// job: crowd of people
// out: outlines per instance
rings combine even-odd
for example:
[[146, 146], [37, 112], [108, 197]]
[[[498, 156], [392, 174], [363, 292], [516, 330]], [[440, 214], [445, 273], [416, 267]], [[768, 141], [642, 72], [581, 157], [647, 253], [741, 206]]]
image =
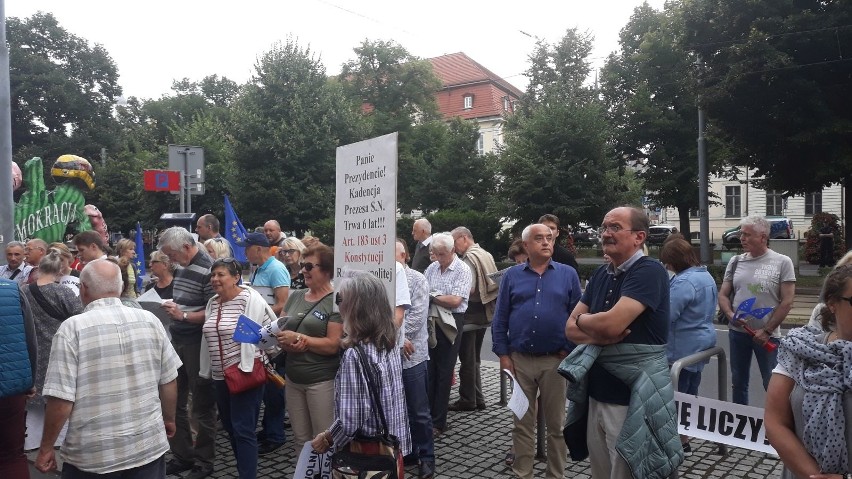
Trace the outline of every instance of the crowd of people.
[[[354, 273], [334, 284], [334, 250], [315, 239], [287, 237], [273, 219], [242, 242], [252, 272], [246, 275], [213, 215], [199, 217], [195, 236], [180, 226], [165, 230], [148, 259], [151, 278], [144, 290], [154, 289], [163, 301], [163, 319], [143, 310], [136, 301], [135, 243], [119, 240], [112, 256], [98, 233], [82, 232], [69, 243], [13, 242], [6, 246], [7, 265], [0, 267], [0, 312], [17, 370], [0, 369], [0, 386], [29, 381], [32, 387], [12, 395], [0, 389], [0, 409], [6, 419], [0, 435], [0, 471], [28, 478], [22, 451], [38, 449], [35, 466], [44, 472], [56, 468], [55, 448], [61, 446], [63, 477], [86, 478], [121, 472], [121, 477], [208, 477], [214, 472], [218, 420], [228, 435], [239, 478], [257, 478], [258, 456], [277, 453], [287, 441], [287, 426], [298, 451], [307, 442], [318, 452], [342, 451], [365, 436], [387, 433], [394, 437], [399, 454], [393, 473], [402, 479], [405, 466], [417, 465], [417, 477], [427, 479], [436, 475], [435, 444], [452, 426], [450, 411], [473, 412], [489, 407], [482, 389], [480, 355], [489, 326], [495, 355], [530, 404], [526, 414], [513, 416], [512, 445], [504, 460], [516, 477], [532, 478], [538, 417], [545, 426], [546, 478], [563, 478], [567, 460], [589, 459], [593, 479], [666, 477], [693, 451], [687, 437], [678, 435], [674, 391], [697, 395], [704, 363], [687, 365], [672, 385], [669, 371], [675, 361], [715, 346], [717, 309], [729, 328], [733, 401], [747, 405], [750, 363], [755, 357], [766, 389], [766, 435], [785, 464], [784, 477], [848, 478], [852, 414], [852, 271], [848, 254], [828, 276], [811, 324], [782, 336], [780, 326], [792, 307], [796, 279], [791, 259], [769, 249], [769, 222], [758, 216], [741, 220], [742, 253], [729, 261], [720, 289], [687, 240], [675, 233], [661, 246], [658, 260], [647, 255], [648, 216], [640, 209], [619, 206], [606, 214], [599, 229], [606, 263], [594, 271], [583, 289], [573, 255], [557, 243], [560, 219], [549, 213], [524, 229], [507, 254], [517, 264], [499, 272], [493, 256], [478, 245], [466, 226], [433, 234], [428, 219], [413, 222], [413, 256], [404, 240], [396, 240], [396, 303], [390, 304], [382, 282], [369, 273]], [[235, 340], [245, 318], [273, 331], [275, 340], [257, 345]], [[450, 402], [458, 362], [458, 400]], [[286, 380], [283, 388], [266, 380], [277, 373]]]

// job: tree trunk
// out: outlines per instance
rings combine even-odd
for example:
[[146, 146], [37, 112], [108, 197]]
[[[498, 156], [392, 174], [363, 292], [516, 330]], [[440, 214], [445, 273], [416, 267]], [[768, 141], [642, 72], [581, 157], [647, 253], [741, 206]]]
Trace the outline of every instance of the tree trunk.
[[677, 208], [679, 216], [679, 220], [680, 224], [679, 231], [684, 237], [685, 241], [691, 241], [690, 216], [689, 217], [690, 209], [687, 205], [679, 205]]

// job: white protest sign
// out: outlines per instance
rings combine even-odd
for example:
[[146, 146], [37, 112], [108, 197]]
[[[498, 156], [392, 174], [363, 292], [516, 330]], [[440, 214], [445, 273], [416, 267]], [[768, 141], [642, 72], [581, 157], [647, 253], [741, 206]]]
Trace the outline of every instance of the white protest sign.
[[335, 285], [337, 290], [350, 271], [358, 270], [370, 272], [382, 281], [385, 286], [391, 305], [395, 304], [395, 283], [396, 199], [397, 171], [397, 133], [390, 134], [337, 148], [336, 155], [335, 247]]
[[678, 412], [678, 432], [683, 435], [736, 447], [772, 454], [777, 454], [765, 436], [764, 418], [764, 409], [675, 392], [676, 407]]
[[330, 453], [319, 454], [314, 451], [309, 440], [304, 445], [300, 453], [292, 479], [328, 479], [332, 478], [331, 457]]

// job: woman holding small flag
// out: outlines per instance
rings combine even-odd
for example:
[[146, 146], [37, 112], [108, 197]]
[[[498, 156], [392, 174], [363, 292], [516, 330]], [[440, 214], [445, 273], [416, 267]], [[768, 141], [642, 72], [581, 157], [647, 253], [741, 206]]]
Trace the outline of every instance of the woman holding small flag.
[[225, 429], [228, 433], [235, 456], [240, 479], [255, 479], [257, 471], [258, 448], [255, 431], [264, 389], [264, 383], [241, 392], [232, 393], [225, 381], [225, 370], [235, 367], [245, 374], [256, 372], [254, 368], [263, 367], [256, 359], [261, 359], [263, 354], [256, 345], [257, 341], [237, 342], [234, 337], [242, 316], [257, 323], [252, 329], [255, 334], [260, 325], [265, 325], [276, 320], [276, 316], [259, 293], [239, 284], [241, 275], [240, 264], [233, 258], [216, 259], [211, 268], [211, 285], [216, 295], [211, 298], [206, 309], [206, 319], [203, 330], [208, 347], [202, 354], [200, 372], [201, 377], [213, 377], [219, 414]]

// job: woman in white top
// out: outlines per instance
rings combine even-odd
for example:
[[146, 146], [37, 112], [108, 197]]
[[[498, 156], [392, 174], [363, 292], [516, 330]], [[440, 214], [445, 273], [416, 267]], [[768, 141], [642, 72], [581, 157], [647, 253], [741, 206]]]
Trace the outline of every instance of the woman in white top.
[[240, 265], [234, 258], [216, 259], [211, 268], [211, 286], [217, 294], [208, 302], [203, 330], [208, 348], [209, 362], [202, 356], [200, 376], [213, 376], [219, 414], [224, 428], [228, 433], [235, 456], [240, 479], [256, 479], [258, 450], [255, 430], [265, 385], [236, 394], [231, 394], [224, 380], [224, 370], [236, 363], [243, 372], [251, 372], [256, 365], [253, 360], [262, 354], [254, 344], [234, 342], [233, 337], [238, 319], [243, 314], [260, 324], [267, 324], [276, 317], [262, 297], [254, 291], [238, 284], [241, 276]]

